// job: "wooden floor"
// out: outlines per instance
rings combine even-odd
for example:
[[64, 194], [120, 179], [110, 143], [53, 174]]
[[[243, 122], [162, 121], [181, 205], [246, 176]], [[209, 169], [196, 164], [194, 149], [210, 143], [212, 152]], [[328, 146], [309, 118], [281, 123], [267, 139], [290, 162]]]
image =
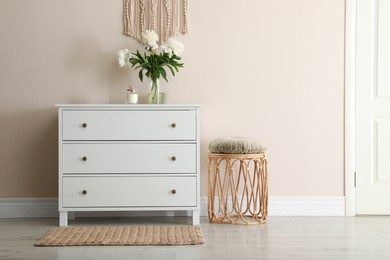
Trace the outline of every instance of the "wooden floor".
[[[267, 224], [250, 226], [234, 225], [223, 225], [209, 224], [207, 218], [201, 218], [201, 228], [206, 240], [206, 244], [198, 246], [166, 246], [154, 247], [150, 246], [138, 247], [64, 247], [42, 248], [32, 246], [34, 241], [38, 240], [48, 231], [57, 225], [57, 219], [0, 219], [0, 260], [45, 259], [87, 259], [92, 260], [107, 259], [111, 260], [132, 259], [137, 260], [156, 259], [160, 260], [177, 259], [220, 259], [249, 260], [253, 259], [264, 260], [303, 259], [307, 260], [322, 259], [351, 259], [355, 260], [378, 259], [390, 259], [390, 217], [270, 217]], [[183, 225], [190, 224], [190, 219], [185, 217], [159, 218], [77, 218], [71, 225], [83, 226], [84, 225]]]

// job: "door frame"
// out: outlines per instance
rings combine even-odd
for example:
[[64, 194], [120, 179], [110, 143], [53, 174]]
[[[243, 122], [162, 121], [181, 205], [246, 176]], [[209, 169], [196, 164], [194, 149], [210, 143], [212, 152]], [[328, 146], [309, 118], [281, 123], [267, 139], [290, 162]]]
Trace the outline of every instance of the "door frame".
[[355, 131], [356, 110], [355, 112], [356, 99], [355, 95], [356, 91], [356, 13], [357, 0], [345, 0], [345, 48], [344, 91], [344, 164], [345, 208], [345, 216], [356, 216], [356, 185], [355, 160], [356, 156], [355, 143], [356, 140]]

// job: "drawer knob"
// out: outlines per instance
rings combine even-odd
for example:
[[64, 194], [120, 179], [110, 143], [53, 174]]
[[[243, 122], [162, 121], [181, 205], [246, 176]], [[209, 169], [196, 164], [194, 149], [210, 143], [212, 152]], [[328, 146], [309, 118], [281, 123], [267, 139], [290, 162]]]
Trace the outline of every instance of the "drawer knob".
[[83, 161], [87, 161], [88, 158], [85, 156], [83, 157], [82, 158]]
[[171, 192], [172, 194], [176, 194], [176, 190], [174, 188]]
[[176, 128], [176, 123], [172, 123], [171, 126], [172, 128]]
[[84, 195], [88, 194], [87, 193], [87, 190], [83, 190], [82, 193]]
[[172, 161], [176, 161], [177, 158], [174, 156], [172, 156], [171, 159]]
[[83, 123], [82, 126], [84, 128], [86, 128], [88, 126], [87, 123]]

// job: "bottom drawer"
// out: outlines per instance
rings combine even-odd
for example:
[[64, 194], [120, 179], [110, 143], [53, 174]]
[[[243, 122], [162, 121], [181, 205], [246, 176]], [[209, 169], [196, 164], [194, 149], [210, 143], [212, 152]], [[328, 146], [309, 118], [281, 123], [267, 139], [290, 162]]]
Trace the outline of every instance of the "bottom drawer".
[[196, 177], [142, 177], [120, 176], [116, 177], [96, 176], [90, 177], [63, 177], [62, 182], [62, 201], [63, 207], [149, 207], [154, 206], [159, 207], [192, 206], [196, 206]]

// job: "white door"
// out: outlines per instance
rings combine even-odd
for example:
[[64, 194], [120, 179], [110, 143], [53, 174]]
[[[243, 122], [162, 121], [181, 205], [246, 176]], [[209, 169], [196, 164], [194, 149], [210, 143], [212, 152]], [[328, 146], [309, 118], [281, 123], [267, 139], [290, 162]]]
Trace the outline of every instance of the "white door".
[[356, 214], [390, 214], [390, 0], [357, 0], [356, 41]]

